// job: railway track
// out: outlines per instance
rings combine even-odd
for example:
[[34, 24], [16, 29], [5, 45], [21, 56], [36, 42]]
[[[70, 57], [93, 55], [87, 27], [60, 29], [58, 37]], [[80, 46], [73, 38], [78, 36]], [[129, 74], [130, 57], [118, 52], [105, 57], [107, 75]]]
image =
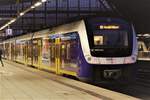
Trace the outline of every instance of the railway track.
[[134, 84], [127, 86], [102, 86], [105, 88], [115, 91], [126, 94], [132, 96], [140, 98], [144, 100], [150, 100], [150, 60], [149, 62], [147, 61], [138, 61], [137, 64], [134, 65], [139, 69], [137, 69], [136, 82]]
[[137, 72], [136, 83], [139, 85], [150, 88], [150, 61], [138, 61], [137, 64], [138, 65], [137, 68], [138, 68]]

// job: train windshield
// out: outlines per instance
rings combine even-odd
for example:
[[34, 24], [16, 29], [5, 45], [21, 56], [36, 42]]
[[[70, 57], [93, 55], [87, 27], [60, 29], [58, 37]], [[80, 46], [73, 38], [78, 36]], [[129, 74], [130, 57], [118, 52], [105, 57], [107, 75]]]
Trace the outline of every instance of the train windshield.
[[94, 44], [95, 47], [101, 46], [108, 47], [127, 47], [128, 45], [128, 35], [126, 31], [112, 30], [107, 31], [109, 30], [104, 30], [102, 31], [95, 31], [93, 36]]
[[124, 21], [119, 19], [115, 19], [99, 18], [93, 18], [95, 19], [91, 19], [87, 20], [87, 31], [88, 37], [91, 53], [92, 56], [101, 57], [119, 57], [130, 56], [132, 52], [132, 36], [133, 38], [132, 32], [131, 25]]

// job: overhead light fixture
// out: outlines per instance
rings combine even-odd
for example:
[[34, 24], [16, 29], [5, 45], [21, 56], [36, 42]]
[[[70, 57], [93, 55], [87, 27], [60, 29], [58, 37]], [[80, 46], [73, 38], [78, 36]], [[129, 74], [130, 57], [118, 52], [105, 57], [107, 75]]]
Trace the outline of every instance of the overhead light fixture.
[[31, 6], [31, 9], [34, 9], [35, 7], [36, 6]]
[[141, 34], [137, 34], [137, 36], [144, 36]]
[[0, 30], [2, 30], [8, 26], [16, 21], [16, 18], [13, 19], [0, 28]]
[[15, 19], [14, 19], [9, 22], [13, 23], [17, 20]]
[[41, 2], [46, 2], [48, 0], [41, 0]]
[[21, 15], [19, 16], [22, 16], [26, 13], [23, 12], [19, 14]]
[[[41, 1], [37, 2], [29, 8], [26, 10], [22, 12], [15, 18], [10, 21], [1, 27], [0, 26], [0, 30], [2, 30], [6, 28], [8, 26], [13, 23], [19, 18], [32, 9], [33, 9], [41, 5], [43, 5], [41, 4], [47, 1], [48, 0], [39, 0]], [[1, 21], [1, 17], [0, 19]]]
[[149, 37], [150, 35], [150, 34], [145, 34], [142, 36]]
[[43, 3], [41, 2], [37, 2], [37, 4], [36, 2], [34, 6], [37, 7], [41, 5]]
[[10, 21], [5, 25], [7, 26], [15, 22], [17, 20], [15, 19], [14, 19]]
[[8, 26], [8, 24], [6, 24], [0, 28], [0, 30], [2, 30]]

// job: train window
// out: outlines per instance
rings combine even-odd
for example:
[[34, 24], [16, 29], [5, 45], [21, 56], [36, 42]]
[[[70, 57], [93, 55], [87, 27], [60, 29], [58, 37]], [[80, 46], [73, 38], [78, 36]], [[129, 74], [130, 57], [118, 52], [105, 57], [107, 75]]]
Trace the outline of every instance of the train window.
[[51, 35], [53, 36], [50, 36], [43, 38], [42, 43], [43, 43], [42, 46], [42, 64], [47, 66], [54, 67], [55, 65], [56, 50], [55, 37], [55, 35]]
[[28, 57], [32, 57], [32, 52], [31, 48], [32, 48], [30, 43], [29, 45], [28, 43]]
[[0, 49], [1, 49], [3, 53], [2, 52], [2, 57], [6, 57], [4, 55], [4, 45], [2, 44], [0, 44]]
[[[15, 54], [15, 58], [18, 60], [23, 61], [25, 56], [24, 52], [25, 42], [24, 40], [17, 40], [16, 43], [14, 52]], [[13, 44], [10, 46], [13, 48]], [[13, 50], [14, 49], [12, 49], [12, 50]], [[12, 52], [12, 54], [13, 54], [13, 53]], [[11, 54], [11, 56], [12, 56], [12, 55]], [[13, 57], [12, 58], [13, 60]]]
[[51, 57], [54, 58], [55, 58], [55, 46], [53, 45], [51, 45]]
[[50, 53], [51, 49], [50, 42], [49, 43], [49, 38], [44, 38], [42, 42], [43, 43], [42, 46], [42, 62], [44, 65], [48, 65], [49, 67], [50, 63], [50, 57], [51, 51]]
[[112, 30], [111, 31], [109, 30], [110, 31], [104, 30], [103, 31], [99, 31], [95, 32], [94, 37], [94, 45], [96, 46], [101, 45], [110, 46], [108, 47], [117, 46], [121, 47], [124, 46], [128, 46], [128, 36], [126, 31]]
[[49, 50], [50, 54], [50, 64], [51, 66], [55, 66], [55, 63], [56, 51], [55, 38], [54, 39], [50, 38], [49, 42], [50, 40], [50, 52]]
[[25, 44], [21, 44], [20, 51], [20, 56], [24, 57], [23, 56], [23, 45]]
[[31, 54], [33, 54], [33, 62], [37, 64], [38, 62], [39, 48], [38, 50], [39, 46], [38, 48], [39, 44], [38, 46], [38, 40], [33, 40], [33, 51], [35, 51]]
[[94, 45], [103, 45], [103, 36], [94, 36]]
[[5, 54], [8, 59], [9, 57], [9, 51], [10, 47], [9, 49], [9, 43], [6, 43], [5, 46]]
[[77, 66], [76, 64], [78, 56], [78, 48], [79, 42], [78, 44], [79, 40], [79, 37], [77, 33], [75, 32], [70, 32], [72, 33], [67, 33], [62, 35], [61, 40], [61, 48], [60, 52], [61, 58], [61, 64], [62, 68], [68, 69], [66, 68], [68, 67], [72, 67], [76, 68]]
[[67, 54], [66, 52], [67, 56], [66, 58], [69, 60], [70, 58], [70, 46], [71, 46], [69, 42], [67, 45]]
[[62, 53], [64, 54], [64, 52], [66, 52], [65, 55], [66, 54], [65, 58], [66, 56], [66, 59], [74, 59], [72, 55], [74, 54], [72, 53], [74, 49], [78, 48], [78, 41], [79, 37], [77, 33], [75, 32], [70, 32], [72, 33], [67, 33], [62, 35], [61, 40], [61, 42], [65, 43], [62, 45], [63, 51]]
[[66, 54], [66, 44], [62, 43], [61, 48], [61, 55], [62, 59], [67, 58], [64, 56], [66, 56], [65, 52]]

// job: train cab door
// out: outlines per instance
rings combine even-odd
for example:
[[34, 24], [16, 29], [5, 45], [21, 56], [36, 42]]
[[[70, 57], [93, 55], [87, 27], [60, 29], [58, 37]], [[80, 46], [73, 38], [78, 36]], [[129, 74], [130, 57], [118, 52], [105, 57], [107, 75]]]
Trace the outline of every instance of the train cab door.
[[33, 58], [33, 66], [39, 68], [40, 67], [40, 63], [41, 59], [40, 61], [41, 49], [41, 39], [34, 39], [32, 42], [33, 47], [32, 45], [33, 49], [32, 51], [34, 52], [32, 52]]

